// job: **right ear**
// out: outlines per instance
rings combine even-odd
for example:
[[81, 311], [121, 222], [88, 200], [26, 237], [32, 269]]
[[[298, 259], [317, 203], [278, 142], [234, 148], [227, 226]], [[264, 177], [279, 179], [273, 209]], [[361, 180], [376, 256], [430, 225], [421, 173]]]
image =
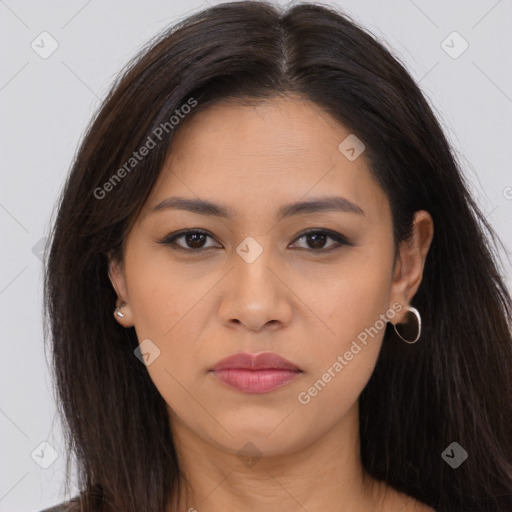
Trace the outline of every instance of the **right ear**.
[[128, 295], [123, 263], [118, 260], [109, 254], [108, 261], [108, 276], [117, 295], [116, 307], [119, 307], [124, 316], [121, 318], [114, 310], [114, 318], [124, 327], [133, 327], [134, 325]]

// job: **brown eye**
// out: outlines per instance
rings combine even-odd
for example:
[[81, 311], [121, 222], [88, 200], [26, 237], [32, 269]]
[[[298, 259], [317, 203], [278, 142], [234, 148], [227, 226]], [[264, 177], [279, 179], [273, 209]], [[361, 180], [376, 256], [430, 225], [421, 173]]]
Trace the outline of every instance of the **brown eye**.
[[[217, 246], [205, 246], [205, 243], [208, 238], [213, 238], [207, 232], [196, 230], [189, 230], [171, 235], [159, 242], [165, 245], [174, 245], [178, 249], [182, 249], [186, 251], [198, 251], [210, 249]], [[176, 243], [179, 239], [183, 239], [183, 243]]]
[[307, 243], [309, 244], [310, 248], [317, 249], [323, 249], [327, 241], [330, 237], [325, 233], [320, 232], [320, 233], [316, 232], [316, 233], [307, 234], [302, 238], [305, 238]]
[[206, 237], [208, 236], [203, 233], [197, 232], [192, 232], [187, 234], [183, 235], [185, 242], [189, 247], [194, 248], [202, 248], [205, 242]]
[[[295, 240], [305, 240], [307, 247], [304, 248], [320, 252], [329, 252], [338, 248], [343, 245], [347, 245], [352, 246], [348, 239], [341, 234], [326, 230], [314, 230], [302, 234]], [[334, 240], [334, 243], [332, 243], [325, 248], [325, 245], [329, 239]]]

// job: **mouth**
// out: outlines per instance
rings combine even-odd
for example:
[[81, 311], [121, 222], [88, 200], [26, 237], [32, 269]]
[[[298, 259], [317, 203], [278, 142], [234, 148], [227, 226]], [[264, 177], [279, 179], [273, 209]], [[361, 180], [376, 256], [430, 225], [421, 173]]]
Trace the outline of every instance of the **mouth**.
[[236, 354], [220, 361], [209, 371], [224, 384], [230, 387], [246, 393], [266, 393], [283, 386], [296, 379], [299, 375], [303, 373], [299, 367], [287, 360], [276, 354], [267, 352], [256, 355], [245, 353]]

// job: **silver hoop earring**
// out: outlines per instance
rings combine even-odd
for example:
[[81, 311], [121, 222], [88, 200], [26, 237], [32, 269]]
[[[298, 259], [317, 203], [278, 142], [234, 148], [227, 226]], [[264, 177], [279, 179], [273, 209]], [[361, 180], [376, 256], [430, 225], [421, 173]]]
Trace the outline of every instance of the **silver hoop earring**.
[[125, 317], [125, 314], [121, 312], [121, 308], [124, 307], [125, 303], [124, 303], [115, 309], [115, 313], [118, 317], [123, 318]]
[[418, 329], [416, 337], [411, 341], [412, 340], [407, 340], [399, 333], [395, 324], [393, 324], [394, 329], [397, 335], [405, 342], [411, 344], [416, 343], [418, 340], [421, 334], [421, 317], [417, 309], [411, 306], [407, 307], [408, 312], [410, 312], [414, 314], [416, 318], [418, 326]]

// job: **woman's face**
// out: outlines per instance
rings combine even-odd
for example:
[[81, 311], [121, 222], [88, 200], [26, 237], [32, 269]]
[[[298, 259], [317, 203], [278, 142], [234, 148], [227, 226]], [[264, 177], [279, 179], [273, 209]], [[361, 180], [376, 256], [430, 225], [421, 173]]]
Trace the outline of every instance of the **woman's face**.
[[[407, 303], [419, 281], [413, 272], [421, 274], [421, 262], [395, 268], [391, 213], [387, 198], [370, 173], [363, 149], [349, 131], [312, 103], [291, 96], [251, 107], [219, 104], [195, 115], [178, 126], [171, 153], [140, 217], [127, 237], [123, 264], [111, 263], [111, 277], [121, 299], [125, 301], [123, 326], [134, 326], [153, 382], [168, 405], [172, 426], [234, 454], [249, 442], [266, 455], [289, 453], [308, 446], [348, 418], [373, 371], [383, 339], [386, 314], [394, 323], [403, 317]], [[237, 353], [259, 354], [265, 352], [275, 353], [292, 363], [301, 371], [265, 370], [211, 371], [220, 360]], [[226, 216], [205, 207], [200, 211], [166, 207], [164, 202], [176, 198], [214, 203]], [[161, 243], [170, 235], [187, 230], [205, 232], [176, 237], [175, 242]], [[312, 201], [326, 201], [327, 207], [307, 206]], [[221, 379], [233, 378], [233, 386]]]

